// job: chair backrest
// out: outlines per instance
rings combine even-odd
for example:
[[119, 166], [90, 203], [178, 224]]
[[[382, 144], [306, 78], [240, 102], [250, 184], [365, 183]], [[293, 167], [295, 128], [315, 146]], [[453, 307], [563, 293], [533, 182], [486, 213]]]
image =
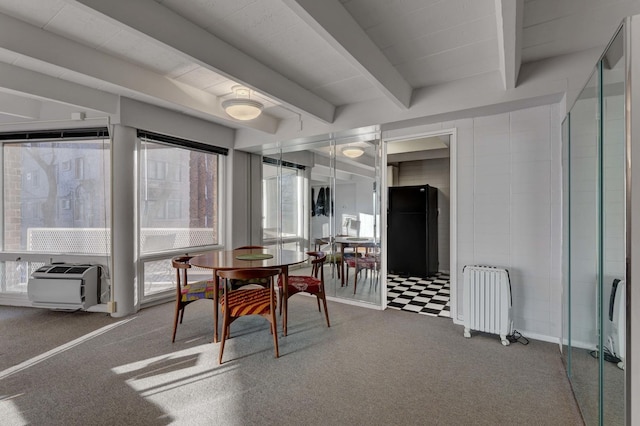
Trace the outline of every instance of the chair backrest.
[[[321, 251], [309, 251], [305, 253], [311, 257], [312, 270], [312, 274], [315, 278], [319, 278], [324, 282], [323, 271], [323, 266], [326, 259], [326, 253]], [[317, 276], [320, 275], [320, 277]]]
[[216, 273], [220, 278], [232, 280], [242, 280], [255, 279], [268, 278], [277, 275], [281, 273], [281, 268], [252, 268], [250, 269], [218, 270]]
[[[223, 287], [224, 294], [223, 301], [225, 310], [228, 310], [229, 299], [226, 295], [230, 292], [249, 291], [256, 289], [249, 289], [247, 285], [236, 290], [232, 290], [229, 284], [235, 281], [252, 281], [252, 286], [259, 286], [263, 288], [268, 285], [270, 293], [270, 297], [274, 297], [274, 282], [273, 277], [281, 273], [281, 268], [266, 268], [262, 269], [258, 268], [252, 269], [218, 270], [216, 273], [218, 277], [227, 281], [227, 282]], [[265, 283], [265, 278], [268, 279]]]
[[177, 295], [180, 299], [182, 289], [188, 282], [188, 277], [187, 270], [191, 268], [189, 261], [194, 256], [184, 255], [172, 257], [172, 266], [176, 271], [176, 283]]

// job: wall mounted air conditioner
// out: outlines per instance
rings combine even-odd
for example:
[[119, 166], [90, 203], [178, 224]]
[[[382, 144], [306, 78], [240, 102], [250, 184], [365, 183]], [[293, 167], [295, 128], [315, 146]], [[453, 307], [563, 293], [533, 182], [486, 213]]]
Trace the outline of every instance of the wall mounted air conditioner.
[[96, 265], [53, 264], [42, 266], [33, 272], [28, 282], [28, 297], [34, 307], [38, 307], [63, 310], [71, 310], [86, 309], [98, 303], [100, 287], [99, 283], [100, 275], [100, 267]]

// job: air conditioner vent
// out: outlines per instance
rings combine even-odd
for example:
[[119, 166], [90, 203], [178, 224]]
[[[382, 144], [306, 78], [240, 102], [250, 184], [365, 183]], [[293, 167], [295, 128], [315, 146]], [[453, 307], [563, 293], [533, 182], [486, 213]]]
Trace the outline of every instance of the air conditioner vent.
[[88, 267], [71, 267], [73, 268], [69, 268], [65, 273], [70, 274], [81, 274], [88, 270], [90, 268]]
[[70, 267], [62, 266], [56, 266], [47, 271], [49, 273], [66, 273], [71, 269]]

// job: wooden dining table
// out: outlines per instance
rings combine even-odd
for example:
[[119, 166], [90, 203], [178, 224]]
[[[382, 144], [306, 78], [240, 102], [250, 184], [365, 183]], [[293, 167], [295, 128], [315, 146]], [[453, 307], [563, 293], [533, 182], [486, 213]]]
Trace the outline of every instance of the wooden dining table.
[[[283, 334], [287, 336], [287, 304], [288, 272], [289, 266], [305, 262], [309, 256], [304, 252], [273, 248], [249, 248], [244, 249], [209, 251], [192, 257], [189, 262], [193, 266], [212, 270], [216, 288], [220, 289], [220, 282], [216, 271], [223, 270], [265, 268], [280, 268], [283, 282], [283, 296], [281, 301], [283, 310]], [[214, 342], [218, 342], [218, 323], [219, 291], [214, 291]]]

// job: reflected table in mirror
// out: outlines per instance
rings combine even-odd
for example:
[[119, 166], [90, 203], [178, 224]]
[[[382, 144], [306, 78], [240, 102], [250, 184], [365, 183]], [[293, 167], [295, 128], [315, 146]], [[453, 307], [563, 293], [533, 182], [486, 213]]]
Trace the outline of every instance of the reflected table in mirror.
[[[353, 265], [355, 269], [354, 278], [354, 293], [355, 295], [359, 267], [368, 269], [372, 266], [379, 271], [380, 258], [379, 260], [379, 243], [373, 238], [351, 237], [336, 237], [335, 241], [340, 247], [341, 261], [340, 265], [341, 273], [341, 286], [348, 285], [345, 267], [346, 262], [345, 253], [345, 249], [349, 249], [348, 256], [352, 251], [353, 255]], [[368, 260], [364, 260], [364, 256], [375, 256], [374, 261]]]

